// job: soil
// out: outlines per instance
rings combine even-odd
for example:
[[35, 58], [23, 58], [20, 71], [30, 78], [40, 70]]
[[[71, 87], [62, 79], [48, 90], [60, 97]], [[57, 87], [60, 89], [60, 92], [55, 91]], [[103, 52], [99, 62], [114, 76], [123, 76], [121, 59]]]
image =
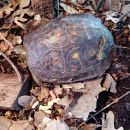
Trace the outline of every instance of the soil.
[[[130, 94], [128, 95], [122, 99], [117, 103], [113, 105], [110, 109], [111, 110], [114, 112], [115, 118], [115, 128], [120, 128], [118, 127], [123, 126], [125, 130], [130, 130], [130, 111], [127, 110], [126, 105], [128, 103], [130, 103]], [[118, 81], [117, 88], [118, 92], [114, 95], [112, 95], [112, 101], [114, 98], [118, 98], [119, 97], [128, 91], [130, 91], [130, 85], [129, 87], [130, 81], [130, 77], [128, 78], [124, 78], [126, 79], [120, 80]]]

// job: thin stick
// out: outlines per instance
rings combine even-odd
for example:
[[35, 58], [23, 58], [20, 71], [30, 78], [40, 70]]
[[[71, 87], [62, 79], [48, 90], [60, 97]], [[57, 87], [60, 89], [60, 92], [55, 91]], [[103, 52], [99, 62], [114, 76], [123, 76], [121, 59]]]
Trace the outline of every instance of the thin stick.
[[[108, 108], [112, 105], [116, 103], [121, 99], [128, 95], [129, 93], [130, 95], [130, 91], [127, 92], [118, 98], [114, 100], [114, 101], [109, 104], [102, 109], [98, 111], [98, 112], [93, 115], [94, 116], [89, 118], [85, 121], [87, 122], [88, 121], [103, 111]], [[82, 122], [79, 126], [79, 129], [83, 124]]]
[[18, 80], [21, 84], [22, 82], [22, 76], [20, 72], [19, 72], [17, 68], [11, 60], [0, 50], [0, 55], [2, 55], [10, 64], [16, 73], [18, 78]]
[[[103, 108], [93, 115], [93, 118], [94, 117], [103, 111], [111, 106], [116, 103], [121, 99], [128, 95], [129, 93], [130, 95], [130, 91], [127, 92], [118, 98], [116, 99], [112, 102]], [[87, 119], [87, 121], [91, 119], [92, 117], [91, 117]]]
[[59, 0], [57, 0], [57, 15], [59, 15], [59, 9], [60, 5]]
[[123, 15], [120, 19], [119, 21], [121, 21], [127, 16], [130, 14], [130, 11], [129, 11]]
[[7, 43], [10, 47], [11, 48], [13, 48], [13, 46], [11, 42], [6, 39], [2, 33], [0, 33], [0, 38]]
[[95, 0], [91, 0], [94, 7], [95, 10], [96, 8], [96, 4]]

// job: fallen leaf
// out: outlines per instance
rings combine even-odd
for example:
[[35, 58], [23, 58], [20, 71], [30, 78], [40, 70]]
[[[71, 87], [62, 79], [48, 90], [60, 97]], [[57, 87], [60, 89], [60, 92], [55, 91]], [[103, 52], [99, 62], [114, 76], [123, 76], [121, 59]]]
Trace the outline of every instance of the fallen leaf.
[[46, 18], [53, 19], [54, 17], [53, 18], [54, 14], [54, 9], [53, 11], [54, 8], [53, 7], [54, 3], [53, 5], [53, 0], [31, 0], [31, 4], [32, 8], [35, 13], [35, 14], [39, 15], [43, 18], [44, 17], [48, 17]]
[[115, 23], [119, 22], [119, 18], [115, 18], [117, 17], [118, 14], [119, 16], [118, 12], [113, 11], [109, 10], [111, 11], [104, 12], [105, 17], [106, 15], [106, 20], [110, 20]]
[[7, 111], [4, 115], [6, 116], [4, 117], [10, 118], [12, 116], [12, 112], [11, 111]]
[[128, 13], [130, 10], [130, 4], [126, 5], [125, 4], [122, 8], [121, 13], [124, 14]]
[[65, 110], [69, 108], [69, 106], [71, 103], [73, 99], [71, 99], [67, 96], [64, 97], [57, 102], [57, 104], [58, 104], [63, 106]]
[[58, 96], [62, 94], [63, 92], [62, 87], [61, 89], [60, 85], [55, 85], [54, 92], [56, 95], [58, 99]]
[[85, 94], [80, 97], [77, 101], [77, 104], [74, 105], [70, 111], [75, 117], [79, 118], [83, 118], [83, 120], [87, 120], [88, 116], [91, 111], [95, 111], [96, 107], [97, 98], [96, 100], [95, 96], [92, 95], [88, 93], [89, 94]]
[[39, 128], [39, 124], [40, 126], [46, 114], [42, 111], [40, 110], [38, 111], [36, 111], [34, 115], [34, 125]]
[[[3, 116], [0, 116], [0, 129], [3, 130], [8, 130], [8, 129], [11, 125], [12, 124], [11, 120], [8, 119]], [[5, 122], [6, 122], [6, 123], [5, 124]]]
[[90, 123], [91, 124], [87, 124], [82, 127], [82, 130], [94, 130], [99, 127], [98, 124], [94, 124]]
[[23, 45], [18, 45], [13, 48], [13, 52], [17, 53], [15, 54], [26, 55], [26, 53], [25, 49]]
[[8, 50], [9, 49], [9, 45], [3, 41], [0, 43], [0, 50], [4, 52]]
[[20, 9], [24, 9], [23, 8], [28, 6], [30, 4], [30, 0], [21, 0], [19, 1], [20, 5], [19, 4]]
[[38, 100], [41, 101], [45, 98], [47, 98], [49, 95], [49, 89], [46, 87], [41, 87], [41, 90], [39, 94], [38, 95]]
[[10, 48], [13, 48], [13, 46], [11, 42], [6, 39], [7, 33], [1, 33], [0, 31], [0, 40], [2, 40], [10, 46]]
[[53, 127], [53, 130], [70, 130], [66, 123], [62, 121], [61, 122], [58, 118], [57, 120], [52, 120], [46, 124], [48, 125], [43, 129], [41, 130], [52, 130]]
[[21, 21], [23, 21], [21, 20], [26, 21], [28, 19], [25, 20], [26, 19], [23, 20], [23, 18], [15, 17], [14, 19], [14, 23], [15, 23], [20, 27], [25, 30], [26, 30], [26, 25], [20, 22]]
[[14, 121], [11, 126], [10, 126], [8, 130], [34, 130], [34, 127], [28, 122], [30, 121], [24, 120], [20, 121]]
[[111, 10], [118, 12], [120, 12], [122, 4], [121, 0], [111, 0], [112, 4], [111, 5]]
[[13, 34], [9, 34], [7, 38], [7, 40], [11, 42], [13, 46], [17, 46], [15, 45], [20, 44], [22, 43], [22, 39], [21, 36], [17, 36]]
[[103, 83], [103, 86], [102, 87], [106, 89], [108, 91], [110, 88], [110, 92], [115, 93], [117, 93], [117, 91], [116, 87], [117, 83], [116, 82], [110, 74], [107, 74]]
[[72, 89], [73, 91], [77, 91], [90, 94], [96, 97], [98, 97], [98, 94], [103, 91], [105, 90], [105, 89], [101, 87], [101, 84], [102, 78], [97, 78], [99, 79], [89, 81], [82, 83], [84, 84], [84, 88], [82, 88], [78, 90]]
[[63, 9], [68, 13], [71, 14], [78, 13], [78, 11], [74, 9], [74, 8], [63, 3], [60, 3], [60, 6], [64, 8]]
[[48, 102], [48, 105], [44, 106], [42, 105], [39, 106], [39, 110], [41, 110], [45, 112], [46, 113], [50, 114], [52, 112], [48, 109], [51, 109], [54, 103], [55, 104], [56, 103], [61, 99], [57, 98], [55, 99], [54, 99]]
[[36, 88], [33, 88], [29, 91], [36, 97], [37, 97], [41, 91], [41, 87], [34, 87]]
[[34, 130], [34, 127], [29, 123], [30, 122], [26, 120], [18, 121], [14, 121], [4, 118], [6, 117], [0, 116], [0, 129], [3, 130]]
[[104, 125], [107, 127], [105, 129], [103, 126], [102, 130], [125, 130], [123, 129], [125, 128], [121, 127], [117, 129], [115, 129], [114, 124], [114, 113], [111, 111], [110, 110], [107, 114], [106, 123], [108, 124]]
[[67, 89], [69, 88], [74, 89], [80, 89], [85, 87], [84, 83], [74, 83], [70, 84], [64, 84], [63, 83], [62, 88]]

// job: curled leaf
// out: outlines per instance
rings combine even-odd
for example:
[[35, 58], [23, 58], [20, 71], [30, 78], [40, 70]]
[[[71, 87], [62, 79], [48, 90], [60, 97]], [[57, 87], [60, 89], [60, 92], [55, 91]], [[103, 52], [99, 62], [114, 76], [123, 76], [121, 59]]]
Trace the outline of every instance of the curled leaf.
[[23, 8], [28, 6], [30, 4], [30, 0], [20, 0], [20, 7], [19, 5], [20, 9], [24, 9]]
[[70, 14], [78, 13], [78, 11], [74, 9], [74, 8], [63, 3], [60, 3], [61, 7], [63, 7], [66, 12]]

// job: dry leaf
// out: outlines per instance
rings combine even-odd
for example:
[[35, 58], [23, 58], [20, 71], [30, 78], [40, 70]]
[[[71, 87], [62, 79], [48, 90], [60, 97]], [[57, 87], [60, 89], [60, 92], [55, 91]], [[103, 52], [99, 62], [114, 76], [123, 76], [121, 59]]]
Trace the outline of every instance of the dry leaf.
[[41, 87], [41, 90], [39, 94], [38, 95], [38, 100], [41, 101], [45, 98], [48, 98], [49, 94], [49, 89], [46, 87]]
[[8, 50], [9, 49], [9, 45], [7, 44], [3, 41], [0, 43], [0, 50], [4, 52]]
[[20, 1], [20, 6], [19, 4], [20, 9], [24, 9], [23, 8], [28, 6], [30, 4], [30, 0], [20, 0], [19, 3]]
[[70, 130], [66, 123], [62, 121], [61, 122], [58, 118], [57, 120], [52, 120], [46, 124], [48, 125], [43, 129], [41, 130], [52, 130], [53, 127], [53, 130]]
[[[111, 111], [109, 111], [107, 115], [106, 124], [107, 122], [106, 127], [107, 128], [102, 128], [102, 130], [125, 130], [123, 129], [125, 128], [121, 127], [117, 129], [115, 129], [114, 124], [114, 113]], [[104, 121], [103, 120], [103, 122], [104, 122]]]
[[85, 87], [84, 84], [85, 83], [73, 83], [71, 84], [64, 84], [63, 83], [62, 88], [68, 89], [69, 88], [76, 89], [80, 89]]
[[[22, 18], [16, 17], [14, 19], [14, 23], [15, 23], [20, 27], [25, 30], [26, 30], [26, 28], [25, 24], [24, 24], [18, 21], [24, 20]], [[26, 18], [26, 20], [27, 20], [27, 19]]]
[[64, 8], [63, 9], [68, 13], [71, 14], [78, 13], [78, 11], [74, 9], [74, 8], [63, 3], [60, 3], [60, 6]]
[[34, 122], [35, 126], [39, 128], [39, 124], [40, 126], [45, 116], [45, 113], [43, 111], [39, 110], [40, 111], [36, 111], [34, 115]]
[[11, 126], [10, 126], [8, 130], [34, 130], [34, 128], [30, 123], [30, 122], [26, 120], [21, 120], [23, 121], [14, 121]]
[[3, 130], [34, 130], [34, 127], [28, 122], [30, 121], [25, 120], [19, 121], [15, 121], [4, 118], [6, 117], [0, 116], [0, 129]]
[[63, 109], [68, 109], [73, 99], [72, 97], [71, 99], [67, 96], [64, 97], [57, 102], [57, 104], [59, 104], [63, 106], [65, 108]]
[[125, 4], [122, 8], [121, 13], [125, 14], [129, 12], [130, 10], [130, 4], [126, 5]]
[[13, 46], [11, 42], [6, 39], [6, 35], [8, 34], [4, 33], [1, 33], [0, 31], [0, 40], [6, 41], [4, 42], [6, 43], [11, 47], [9, 48], [13, 48]]
[[111, 10], [115, 11], [120, 12], [122, 4], [121, 0], [111, 0], [112, 2], [111, 6]]
[[119, 18], [114, 17], [118, 15], [118, 13], [113, 11], [108, 11], [103, 14], [106, 15], [106, 20], [110, 20], [115, 23], [119, 22]]
[[110, 88], [110, 92], [115, 93], [117, 93], [116, 86], [117, 83], [116, 82], [110, 74], [107, 74], [103, 83], [103, 88], [104, 88], [108, 91]]
[[51, 114], [51, 111], [48, 109], [51, 109], [54, 103], [55, 104], [56, 103], [61, 99], [57, 98], [55, 99], [54, 99], [50, 101], [49, 101], [47, 106], [40, 105], [39, 108], [39, 110], [41, 110], [45, 112], [46, 113]]
[[83, 118], [83, 120], [87, 120], [88, 116], [91, 111], [95, 111], [96, 107], [96, 105], [97, 99], [95, 98], [96, 97], [90, 94], [86, 94], [82, 95], [77, 101], [77, 105], [76, 103], [75, 105], [70, 111], [75, 117], [79, 118]]
[[82, 88], [78, 90], [76, 90], [72, 88], [73, 91], [77, 91], [90, 94], [96, 97], [98, 97], [98, 94], [106, 89], [102, 88], [100, 82], [101, 84], [102, 78], [97, 78], [99, 79], [89, 81], [82, 83], [84, 84], [84, 88]]
[[57, 97], [63, 93], [63, 91], [61, 87], [59, 86], [61, 85], [55, 85], [54, 92], [55, 93]]

